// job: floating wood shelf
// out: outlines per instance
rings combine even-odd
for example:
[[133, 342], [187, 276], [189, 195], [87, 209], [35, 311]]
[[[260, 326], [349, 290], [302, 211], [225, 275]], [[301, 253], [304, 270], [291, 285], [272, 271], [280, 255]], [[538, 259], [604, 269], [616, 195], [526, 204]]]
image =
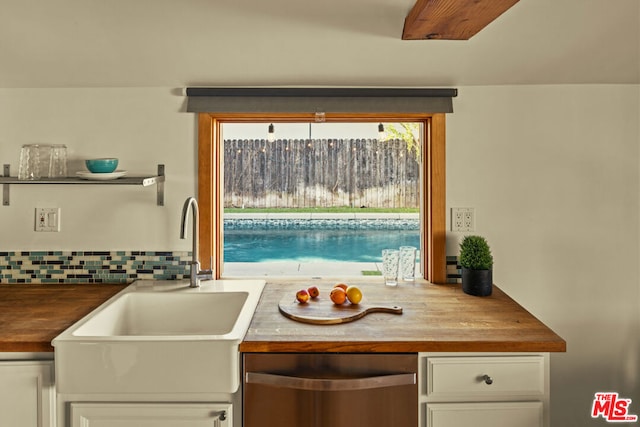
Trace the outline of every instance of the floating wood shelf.
[[111, 180], [90, 180], [73, 177], [47, 178], [43, 178], [35, 180], [20, 180], [16, 177], [10, 177], [10, 165], [4, 164], [4, 176], [0, 176], [0, 182], [3, 186], [3, 206], [10, 206], [10, 185], [35, 185], [42, 184], [67, 185], [71, 184], [76, 185], [136, 185], [145, 187], [153, 185], [157, 185], [157, 206], [164, 206], [164, 194], [165, 168], [163, 164], [158, 164], [158, 173], [154, 176], [127, 176]]

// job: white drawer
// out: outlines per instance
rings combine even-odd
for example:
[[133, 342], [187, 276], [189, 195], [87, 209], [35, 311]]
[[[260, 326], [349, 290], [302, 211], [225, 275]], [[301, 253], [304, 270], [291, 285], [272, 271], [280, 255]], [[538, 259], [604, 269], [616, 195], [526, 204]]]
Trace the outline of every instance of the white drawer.
[[486, 427], [539, 427], [543, 425], [543, 402], [489, 402], [487, 403], [426, 403], [426, 427], [458, 427], [463, 426]]
[[426, 392], [428, 400], [445, 400], [476, 399], [481, 400], [501, 398], [508, 399], [519, 397], [530, 397], [543, 396], [545, 392], [545, 371], [544, 358], [541, 354], [530, 356], [462, 357], [428, 357], [426, 369]]

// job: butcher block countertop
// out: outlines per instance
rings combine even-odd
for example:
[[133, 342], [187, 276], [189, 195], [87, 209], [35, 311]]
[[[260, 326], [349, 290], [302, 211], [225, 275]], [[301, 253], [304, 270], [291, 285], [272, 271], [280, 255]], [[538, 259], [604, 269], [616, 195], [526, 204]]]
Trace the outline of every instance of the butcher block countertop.
[[83, 317], [112, 296], [123, 289], [127, 285], [94, 284], [60, 285], [56, 284], [0, 284], [0, 352], [54, 352], [50, 342], [64, 330]]
[[[247, 334], [240, 346], [241, 352], [534, 352], [566, 352], [566, 342], [502, 291], [495, 285], [491, 297], [475, 297], [464, 294], [459, 285], [433, 285], [421, 280], [411, 284], [402, 282], [395, 288], [385, 286], [380, 278], [363, 278], [346, 282], [360, 287], [365, 295], [361, 304], [379, 304], [402, 306], [402, 314], [372, 313], [348, 323], [324, 325], [306, 324], [286, 317], [279, 312], [278, 305], [280, 301], [294, 301], [296, 290], [314, 285], [320, 289], [321, 298], [328, 299], [328, 293], [335, 282], [323, 280], [276, 280], [266, 285]], [[53, 352], [50, 340], [128, 285], [92, 284], [62, 285], [0, 284], [0, 352]]]
[[300, 281], [274, 280], [266, 285], [247, 334], [240, 346], [240, 352], [496, 352], [566, 352], [565, 341], [496, 286], [490, 297], [476, 297], [465, 294], [459, 285], [434, 285], [422, 280], [411, 283], [400, 282], [397, 287], [387, 287], [380, 278], [363, 278], [346, 282], [360, 287], [364, 295], [362, 303], [380, 303], [401, 306], [403, 310], [402, 314], [372, 313], [349, 323], [323, 325], [303, 323], [286, 317], [279, 312], [278, 304], [282, 301], [294, 301], [297, 290], [314, 285], [320, 289], [321, 298], [326, 298], [335, 281], [318, 280]]

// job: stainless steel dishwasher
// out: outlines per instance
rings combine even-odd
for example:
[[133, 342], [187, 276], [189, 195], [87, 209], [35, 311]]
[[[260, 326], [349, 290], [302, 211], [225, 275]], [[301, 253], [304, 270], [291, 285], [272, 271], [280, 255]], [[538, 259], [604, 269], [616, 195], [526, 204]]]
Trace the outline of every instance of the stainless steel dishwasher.
[[243, 427], [417, 427], [418, 421], [417, 354], [274, 353], [244, 353], [243, 358]]

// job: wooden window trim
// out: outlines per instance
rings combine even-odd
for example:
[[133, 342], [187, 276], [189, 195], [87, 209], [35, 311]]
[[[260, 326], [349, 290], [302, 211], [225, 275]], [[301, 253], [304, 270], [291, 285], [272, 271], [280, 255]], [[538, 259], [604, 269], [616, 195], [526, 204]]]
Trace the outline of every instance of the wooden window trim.
[[[423, 256], [422, 273], [425, 279], [433, 283], [446, 284], [446, 232], [445, 129], [446, 114], [332, 114], [326, 113], [325, 122], [352, 122], [357, 121], [386, 122], [411, 121], [424, 123], [423, 167], [421, 219], [421, 248]], [[206, 268], [208, 259], [212, 260], [212, 267], [216, 278], [222, 278], [223, 222], [223, 172], [224, 168], [222, 155], [221, 124], [225, 122], [315, 122], [315, 114], [292, 114], [198, 113], [198, 194], [200, 221], [200, 249], [199, 258]]]

